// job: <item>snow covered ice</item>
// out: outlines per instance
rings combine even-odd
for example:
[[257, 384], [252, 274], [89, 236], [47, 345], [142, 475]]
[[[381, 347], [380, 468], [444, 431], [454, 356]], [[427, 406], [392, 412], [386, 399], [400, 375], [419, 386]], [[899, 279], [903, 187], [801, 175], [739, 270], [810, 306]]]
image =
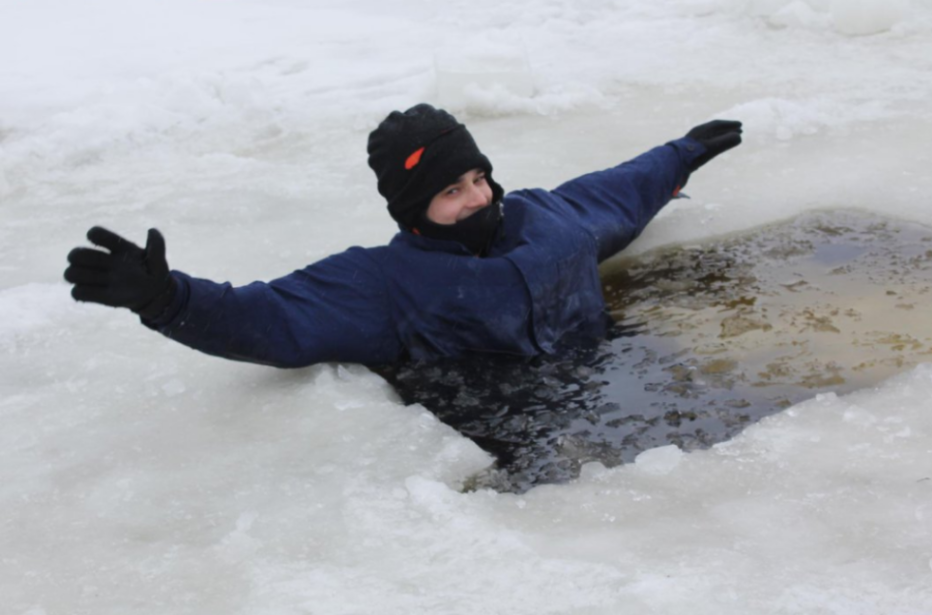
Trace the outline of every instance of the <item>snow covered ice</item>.
[[[555, 185], [584, 171], [617, 163], [715, 116], [744, 120], [746, 143], [692, 178], [690, 199], [672, 203], [630, 250], [636, 253], [667, 244], [696, 242], [815, 210], [843, 205], [932, 226], [932, 2], [733, 0], [444, 2], [302, 1], [155, 2], [0, 0], [0, 223], [0, 604], [4, 613], [38, 615], [120, 613], [692, 613], [928, 614], [932, 603], [932, 365], [919, 365], [874, 388], [842, 396], [823, 394], [776, 414], [713, 449], [685, 454], [662, 448], [617, 469], [587, 464], [579, 480], [515, 494], [458, 491], [464, 480], [488, 465], [489, 456], [418, 406], [403, 406], [386, 382], [359, 366], [328, 365], [282, 372], [204, 357], [147, 331], [129, 314], [72, 302], [61, 276], [65, 255], [94, 223], [141, 240], [151, 225], [164, 231], [171, 265], [192, 274], [241, 283], [278, 276], [348, 246], [382, 244], [394, 231], [365, 160], [365, 136], [388, 111], [426, 100], [446, 105], [468, 123], [506, 188]], [[509, 88], [492, 78], [437, 97], [452, 46], [499, 64], [532, 83]]]

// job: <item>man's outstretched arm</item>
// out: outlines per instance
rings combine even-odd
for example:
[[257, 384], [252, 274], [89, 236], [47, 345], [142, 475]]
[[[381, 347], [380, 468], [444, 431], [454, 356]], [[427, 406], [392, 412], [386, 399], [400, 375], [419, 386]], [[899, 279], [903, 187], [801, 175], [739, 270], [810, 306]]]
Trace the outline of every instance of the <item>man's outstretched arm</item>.
[[740, 144], [742, 130], [740, 121], [716, 120], [693, 128], [685, 137], [653, 149], [635, 158], [610, 169], [587, 174], [562, 184], [552, 192], [563, 198], [574, 211], [582, 225], [590, 231], [598, 243], [599, 261], [606, 259], [624, 248], [639, 235], [650, 221], [685, 185], [691, 174], [716, 156]]
[[298, 367], [326, 361], [373, 363], [394, 360], [401, 352], [382, 282], [364, 249], [352, 249], [268, 283], [257, 282], [241, 287], [195, 278], [178, 271], [168, 271], [163, 238], [153, 229], [145, 250], [114, 233], [96, 226], [88, 235], [92, 242], [110, 251], [79, 247], [71, 252], [65, 278], [76, 285], [72, 291], [74, 299], [130, 309], [141, 316], [143, 324], [180, 343], [214, 356], [280, 367]]

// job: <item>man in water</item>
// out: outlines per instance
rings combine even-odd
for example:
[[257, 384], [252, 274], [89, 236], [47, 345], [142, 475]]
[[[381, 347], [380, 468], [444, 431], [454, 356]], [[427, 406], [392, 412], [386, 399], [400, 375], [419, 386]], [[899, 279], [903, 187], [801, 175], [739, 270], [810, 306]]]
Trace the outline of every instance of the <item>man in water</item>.
[[553, 353], [562, 339], [603, 336], [607, 321], [597, 265], [628, 245], [701, 165], [741, 143], [741, 123], [719, 120], [696, 127], [683, 138], [667, 143], [616, 167], [578, 177], [550, 191], [536, 188], [505, 193], [492, 177], [493, 167], [464, 126], [448, 113], [422, 103], [404, 112], [392, 112], [368, 137], [369, 164], [377, 176], [378, 187], [400, 229], [388, 245], [371, 248], [354, 247], [275, 280], [235, 287], [169, 270], [162, 234], [150, 228], [145, 250], [100, 226], [89, 229], [88, 240], [107, 251], [79, 246], [70, 252], [64, 278], [73, 284], [73, 299], [129, 309], [139, 315], [144, 325], [190, 347], [220, 357], [282, 367], [296, 367], [330, 361], [384, 364], [406, 358], [423, 359], [459, 357], [488, 353], [525, 356]]

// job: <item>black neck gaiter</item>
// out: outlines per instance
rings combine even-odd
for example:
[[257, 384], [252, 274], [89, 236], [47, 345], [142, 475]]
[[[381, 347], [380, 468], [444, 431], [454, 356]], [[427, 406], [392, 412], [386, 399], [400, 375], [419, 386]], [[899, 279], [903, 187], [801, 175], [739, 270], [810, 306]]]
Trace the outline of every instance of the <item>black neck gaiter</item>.
[[462, 221], [448, 225], [437, 224], [429, 220], [425, 211], [421, 213], [416, 229], [421, 235], [435, 239], [454, 241], [461, 243], [472, 253], [479, 256], [485, 256], [494, 238], [503, 218], [501, 202], [485, 207]]

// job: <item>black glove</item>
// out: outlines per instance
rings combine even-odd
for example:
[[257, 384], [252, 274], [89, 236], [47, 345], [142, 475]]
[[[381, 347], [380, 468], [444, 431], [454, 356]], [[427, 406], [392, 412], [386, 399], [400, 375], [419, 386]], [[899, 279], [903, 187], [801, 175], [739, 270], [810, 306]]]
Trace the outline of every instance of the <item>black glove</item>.
[[741, 144], [742, 125], [740, 121], [714, 120], [698, 126], [688, 132], [686, 137], [695, 139], [708, 149], [707, 151], [693, 161], [688, 171], [693, 172], [716, 156]]
[[77, 247], [68, 254], [69, 267], [64, 272], [65, 279], [75, 285], [71, 294], [76, 301], [94, 302], [113, 307], [126, 307], [148, 320], [155, 319], [172, 302], [176, 289], [176, 283], [170, 274], [165, 256], [165, 240], [157, 229], [149, 229], [145, 250], [109, 230], [95, 226], [88, 231], [87, 236], [91, 243], [108, 249], [109, 253], [90, 248]]

